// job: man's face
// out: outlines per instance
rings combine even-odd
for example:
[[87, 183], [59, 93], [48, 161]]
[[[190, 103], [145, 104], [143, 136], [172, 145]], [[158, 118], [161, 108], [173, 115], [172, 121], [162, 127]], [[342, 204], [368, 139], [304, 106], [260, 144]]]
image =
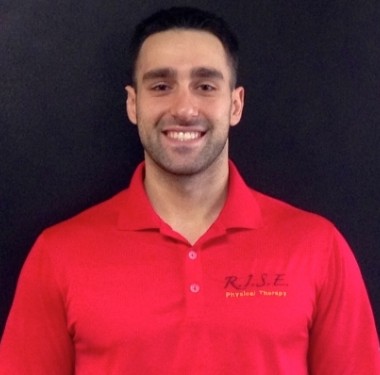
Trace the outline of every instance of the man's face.
[[135, 75], [136, 83], [135, 88], [128, 86], [127, 110], [130, 121], [138, 126], [139, 133], [145, 152], [145, 158], [147, 165], [152, 163], [170, 173], [180, 175], [192, 175], [203, 171], [220, 161], [228, 158], [228, 139], [229, 127], [237, 124], [241, 117], [244, 93], [243, 88], [231, 88], [232, 74], [225, 50], [218, 38], [207, 32], [191, 30], [170, 30], [151, 35], [143, 42], [137, 62]]

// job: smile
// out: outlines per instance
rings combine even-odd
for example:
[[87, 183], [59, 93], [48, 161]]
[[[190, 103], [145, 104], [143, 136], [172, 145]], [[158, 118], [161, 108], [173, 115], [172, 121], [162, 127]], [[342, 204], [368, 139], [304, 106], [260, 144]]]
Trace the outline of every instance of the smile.
[[202, 137], [202, 133], [197, 131], [169, 131], [167, 132], [166, 133], [167, 137], [171, 139], [181, 141], [183, 142], [190, 141], [198, 139]]

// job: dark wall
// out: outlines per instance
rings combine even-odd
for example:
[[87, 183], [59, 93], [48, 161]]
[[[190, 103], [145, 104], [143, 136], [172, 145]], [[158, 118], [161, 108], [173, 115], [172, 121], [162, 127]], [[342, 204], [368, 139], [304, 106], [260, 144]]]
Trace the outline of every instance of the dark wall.
[[[380, 321], [380, 207], [379, 203], [380, 169], [380, 100], [380, 7], [378, 1], [282, 1], [276, 0], [194, 1], [160, 1], [160, 6], [189, 4], [215, 11], [229, 20], [241, 39], [241, 81], [247, 92], [245, 112], [242, 122], [231, 134], [231, 155], [248, 182], [259, 190], [325, 216], [334, 222], [350, 242], [363, 272], [379, 325]], [[125, 50], [133, 25], [157, 7], [157, 1], [85, 0], [39, 0], [7, 0], [0, 3], [0, 226], [0, 332], [8, 313], [19, 271], [32, 243], [43, 228], [76, 214], [83, 209], [110, 196], [127, 185], [132, 172], [142, 156], [135, 127], [128, 123], [124, 110], [127, 57]]]

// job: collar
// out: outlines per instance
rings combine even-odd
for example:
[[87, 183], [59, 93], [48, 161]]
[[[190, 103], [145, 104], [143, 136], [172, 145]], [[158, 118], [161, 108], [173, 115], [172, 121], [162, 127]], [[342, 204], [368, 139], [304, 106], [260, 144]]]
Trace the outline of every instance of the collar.
[[[260, 208], [255, 198], [253, 190], [247, 186], [233, 162], [229, 160], [229, 179], [228, 196], [225, 204], [221, 212], [214, 225], [223, 230], [238, 228], [245, 229], [253, 229], [262, 226], [263, 221]], [[118, 229], [123, 230], [140, 230], [159, 229], [167, 226], [156, 213], [150, 203], [145, 191], [143, 182], [144, 176], [145, 163], [143, 162], [138, 166], [133, 175], [128, 189], [124, 191], [124, 196], [121, 204], [129, 209], [121, 209], [118, 222]]]

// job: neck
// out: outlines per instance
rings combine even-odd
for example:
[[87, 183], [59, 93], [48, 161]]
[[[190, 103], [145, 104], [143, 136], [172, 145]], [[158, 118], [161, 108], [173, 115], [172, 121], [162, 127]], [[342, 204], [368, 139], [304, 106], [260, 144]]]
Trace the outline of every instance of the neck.
[[153, 207], [162, 220], [172, 227], [171, 228], [179, 233], [191, 243], [195, 243], [202, 234], [204, 234], [216, 219], [223, 207], [227, 195], [228, 175], [228, 158], [224, 160], [217, 160], [217, 165], [213, 166], [202, 172], [192, 175], [174, 175], [162, 169], [152, 162], [146, 160], [145, 180], [144, 182], [146, 191]]

